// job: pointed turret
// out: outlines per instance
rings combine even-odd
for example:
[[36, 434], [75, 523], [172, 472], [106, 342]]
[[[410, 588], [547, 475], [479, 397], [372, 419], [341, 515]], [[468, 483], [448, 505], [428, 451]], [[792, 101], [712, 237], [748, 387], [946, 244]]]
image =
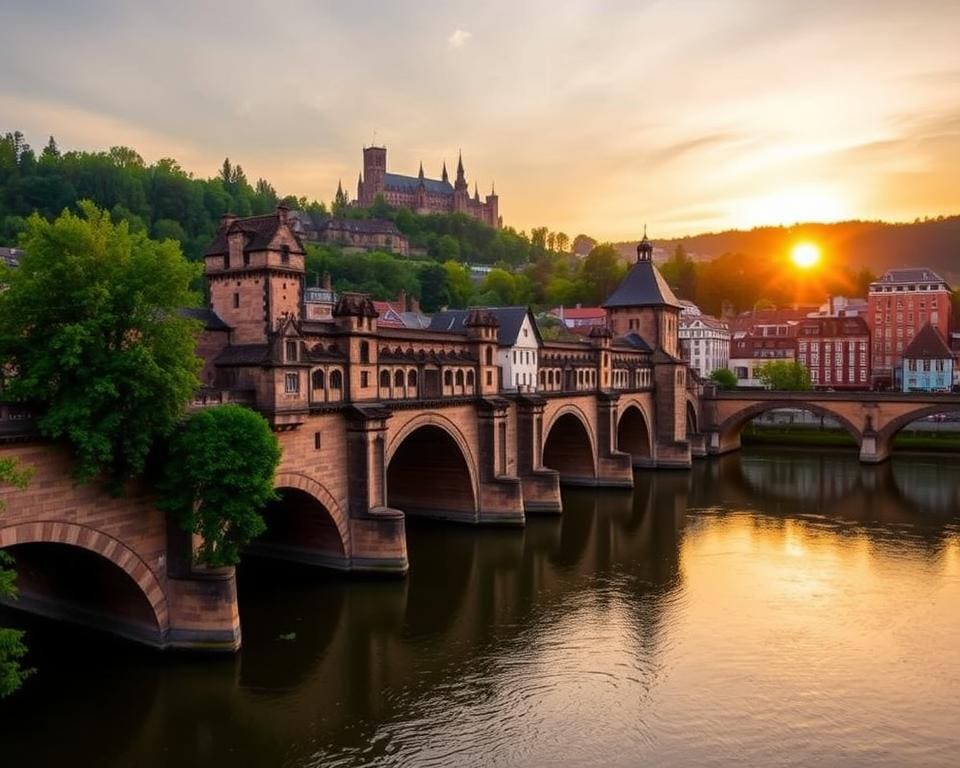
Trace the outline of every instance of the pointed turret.
[[474, 201], [478, 203], [480, 202], [480, 198], [478, 190], [478, 186], [476, 182], [475, 183]]
[[455, 189], [463, 191], [467, 197], [468, 195], [468, 188], [462, 158], [462, 151], [458, 155], [457, 177], [456, 175]]
[[441, 178], [444, 183], [449, 183], [449, 177], [444, 159], [442, 170], [442, 174]]
[[647, 236], [646, 224], [644, 227], [643, 239], [638, 243], [637, 250], [637, 262], [645, 261], [648, 262], [652, 260], [653, 246]]
[[419, 169], [418, 177], [421, 182], [423, 182], [425, 177], [422, 160]]

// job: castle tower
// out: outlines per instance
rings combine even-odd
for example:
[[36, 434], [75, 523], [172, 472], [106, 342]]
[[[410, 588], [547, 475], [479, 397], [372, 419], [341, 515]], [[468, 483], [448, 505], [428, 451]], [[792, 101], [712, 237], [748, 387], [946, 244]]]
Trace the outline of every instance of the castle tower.
[[287, 219], [288, 209], [281, 204], [273, 214], [239, 219], [231, 215], [224, 216], [213, 242], [204, 255], [205, 273], [209, 290], [211, 308], [233, 329], [232, 343], [237, 345], [265, 343], [270, 335], [284, 319], [290, 317], [299, 320], [302, 301], [305, 249]]
[[385, 187], [386, 161], [386, 147], [369, 146], [363, 149], [363, 178], [362, 193], [359, 197], [360, 205], [367, 206], [373, 203], [377, 195], [383, 194]]
[[425, 176], [422, 163], [421, 161], [418, 176], [418, 184], [416, 190], [416, 211], [422, 213], [427, 211], [427, 197], [425, 181]]
[[454, 186], [454, 212], [466, 213], [468, 208], [469, 196], [469, 192], [462, 161], [462, 151], [458, 157], [457, 175]]
[[495, 185], [491, 184], [491, 194], [486, 196], [485, 203], [485, 222], [490, 226], [496, 228], [500, 228], [499, 208], [498, 196], [495, 191]]
[[449, 178], [445, 162], [444, 160], [442, 168], [441, 180], [445, 183], [449, 183]]

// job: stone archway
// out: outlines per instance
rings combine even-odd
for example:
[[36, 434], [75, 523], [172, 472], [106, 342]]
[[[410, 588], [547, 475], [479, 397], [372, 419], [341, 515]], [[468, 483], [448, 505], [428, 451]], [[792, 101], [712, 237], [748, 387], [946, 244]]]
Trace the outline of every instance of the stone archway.
[[573, 485], [595, 485], [597, 480], [596, 444], [587, 422], [579, 410], [572, 408], [566, 408], [557, 413], [547, 430], [543, 445], [542, 465], [559, 473], [561, 483]]
[[[98, 530], [66, 522], [39, 522], [14, 525], [0, 529], [0, 547], [13, 553], [18, 564], [21, 599], [11, 605], [35, 613], [107, 630], [136, 641], [159, 647], [165, 644], [170, 622], [167, 595], [157, 575], [138, 554], [118, 540]], [[95, 580], [101, 587], [83, 583], [85, 578]]]
[[472, 466], [466, 444], [461, 434], [435, 419], [412, 423], [395, 438], [390, 447], [386, 471], [386, 502], [388, 507], [399, 509], [410, 515], [469, 522], [476, 522], [478, 518], [478, 489], [475, 470]]
[[634, 404], [630, 404], [623, 411], [619, 419], [617, 427], [617, 450], [631, 455], [631, 464], [636, 467], [648, 467], [654, 465], [652, 435], [648, 421], [642, 409]]
[[716, 429], [714, 437], [714, 452], [726, 452], [740, 447], [740, 433], [744, 426], [754, 418], [770, 411], [787, 409], [805, 411], [835, 420], [849, 433], [856, 443], [860, 446], [862, 435], [860, 428], [839, 412], [816, 403], [799, 400], [771, 400], [769, 401], [755, 402], [729, 415]]

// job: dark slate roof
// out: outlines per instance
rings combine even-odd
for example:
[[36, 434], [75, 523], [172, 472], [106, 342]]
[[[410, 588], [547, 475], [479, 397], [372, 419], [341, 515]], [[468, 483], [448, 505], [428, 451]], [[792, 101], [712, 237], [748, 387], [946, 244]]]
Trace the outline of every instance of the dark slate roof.
[[935, 272], [931, 269], [925, 268], [894, 268], [886, 271], [876, 284], [931, 282], [944, 282], [942, 278]]
[[[499, 324], [499, 345], [504, 346], [512, 346], [516, 344], [523, 322], [524, 318], [529, 316], [531, 324], [538, 343], [543, 343], [536, 321], [528, 307], [512, 307], [481, 308], [494, 314]], [[467, 317], [471, 310], [448, 310], [436, 313], [431, 319], [429, 330], [435, 330], [465, 334], [467, 330], [465, 323]]]
[[904, 359], [951, 359], [953, 355], [946, 342], [938, 330], [928, 322], [920, 330], [907, 346], [903, 354]]
[[[415, 191], [420, 183], [419, 177], [413, 176], [408, 176], [391, 173], [386, 173], [384, 177], [384, 183], [386, 188], [407, 191]], [[430, 193], [448, 195], [452, 196], [454, 191], [450, 183], [439, 180], [424, 178], [423, 182], [427, 192]]]
[[[244, 251], [255, 251], [268, 249], [281, 224], [277, 212], [264, 215], [237, 219], [225, 227], [221, 225], [218, 229], [213, 241], [204, 255], [208, 256], [221, 255], [228, 252], [228, 235], [238, 231], [244, 232], [245, 238]], [[304, 252], [303, 245], [295, 231], [290, 228], [299, 247], [300, 253]]]
[[19, 266], [19, 258], [23, 255], [23, 251], [14, 248], [4, 247], [0, 247], [0, 262], [9, 267], [15, 267]]
[[618, 347], [624, 344], [632, 348], [642, 352], [651, 353], [653, 350], [644, 339], [634, 332], [625, 335], [615, 340], [615, 343]]
[[327, 220], [319, 225], [318, 231], [333, 230], [339, 230], [362, 234], [384, 234], [396, 236], [402, 235], [392, 221], [381, 219], [354, 219], [336, 218]]
[[665, 280], [652, 262], [643, 260], [637, 262], [617, 288], [602, 306], [606, 308], [612, 308], [638, 306], [668, 306], [681, 309], [681, 305]]
[[231, 329], [214, 310], [209, 308], [184, 308], [180, 310], [180, 314], [185, 317], [203, 322], [207, 330], [227, 331]]
[[251, 345], [236, 345], [227, 347], [215, 360], [215, 364], [224, 366], [237, 365], [259, 365], [268, 362], [270, 349], [268, 344], [253, 344]]

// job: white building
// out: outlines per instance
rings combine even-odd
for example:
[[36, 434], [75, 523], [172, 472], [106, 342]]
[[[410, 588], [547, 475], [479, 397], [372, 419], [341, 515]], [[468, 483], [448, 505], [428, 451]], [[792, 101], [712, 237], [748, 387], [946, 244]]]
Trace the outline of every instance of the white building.
[[682, 309], [680, 313], [679, 330], [679, 340], [683, 357], [701, 377], [707, 377], [715, 370], [727, 368], [729, 364], [731, 332], [727, 324], [710, 315], [703, 314], [699, 308], [692, 302], [681, 300]]
[[[536, 391], [538, 381], [539, 351], [542, 341], [539, 330], [532, 314], [527, 307], [484, 308], [493, 314], [499, 322], [499, 348], [497, 357], [501, 378], [501, 389], [508, 391]], [[465, 329], [465, 320], [470, 310], [447, 310], [433, 315], [429, 330], [463, 333]]]

